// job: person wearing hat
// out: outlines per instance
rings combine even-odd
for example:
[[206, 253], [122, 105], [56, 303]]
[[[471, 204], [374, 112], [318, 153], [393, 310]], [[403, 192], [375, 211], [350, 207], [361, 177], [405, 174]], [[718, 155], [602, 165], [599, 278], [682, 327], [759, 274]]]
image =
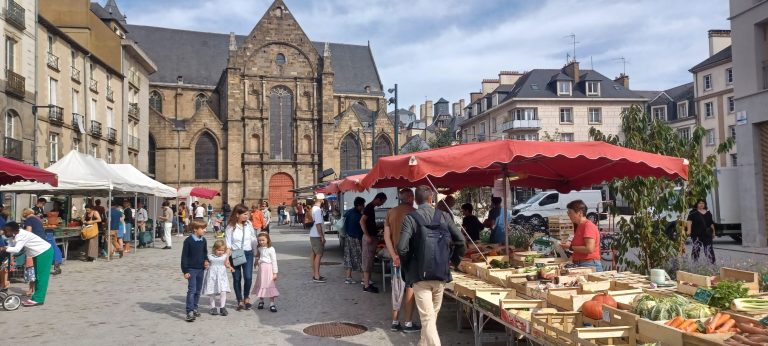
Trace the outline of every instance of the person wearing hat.
[[320, 275], [320, 265], [324, 250], [325, 240], [323, 228], [323, 218], [321, 206], [325, 198], [324, 193], [317, 193], [314, 204], [311, 210], [313, 225], [310, 230], [311, 259], [313, 274], [313, 282], [322, 283], [326, 282], [326, 279]]

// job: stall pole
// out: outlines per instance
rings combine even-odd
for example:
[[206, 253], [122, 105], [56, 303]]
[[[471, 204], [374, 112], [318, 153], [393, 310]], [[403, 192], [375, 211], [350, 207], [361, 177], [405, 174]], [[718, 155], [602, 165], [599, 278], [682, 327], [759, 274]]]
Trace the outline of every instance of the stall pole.
[[154, 244], [156, 235], [156, 231], [158, 222], [157, 215], [157, 197], [156, 195], [154, 199], [153, 218], [153, 229], [150, 230], [152, 235], [152, 246], [154, 249]]
[[[111, 243], [111, 210], [107, 209], [107, 227], [105, 227], [106, 231], [106, 242], [105, 247], [107, 250], [107, 262], [111, 261], [110, 251]], [[110, 183], [110, 187], [108, 195], [108, 205], [111, 209], [112, 199], [112, 188]]]
[[134, 241], [134, 252], [136, 252], [138, 248], [138, 233], [136, 232], [137, 228], [136, 223], [137, 225], [136, 218], [136, 214], [138, 202], [138, 193], [135, 193], [133, 208], [133, 214], [132, 212], [133, 220], [132, 229]]
[[503, 175], [503, 184], [504, 188], [503, 197], [503, 203], [504, 205], [502, 209], [503, 215], [504, 234], [505, 236], [504, 242], [505, 246], [504, 250], [507, 254], [508, 259], [509, 263], [513, 263], [512, 262], [511, 254], [509, 250], [508, 237], [509, 222], [508, 219], [508, 197], [510, 186], [509, 187], [508, 171], [507, 166], [503, 165], [502, 169]]

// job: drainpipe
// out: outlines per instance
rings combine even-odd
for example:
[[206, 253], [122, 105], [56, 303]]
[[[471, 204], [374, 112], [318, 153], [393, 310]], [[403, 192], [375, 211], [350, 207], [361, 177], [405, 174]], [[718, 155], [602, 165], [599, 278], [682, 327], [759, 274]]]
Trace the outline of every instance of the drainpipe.
[[[38, 32], [37, 28], [38, 24], [38, 0], [35, 0], [35, 19], [34, 33], [35, 48], [34, 51], [35, 60], [34, 69], [34, 94], [32, 102], [33, 124], [33, 137], [32, 164], [37, 167], [38, 163], [37, 154], [38, 154], [37, 145], [38, 120], [36, 107], [38, 94], [38, 73], [37, 63], [39, 58], [38, 39]], [[23, 132], [22, 134], [22, 151], [23, 149]], [[26, 93], [25, 89], [24, 93]], [[23, 161], [23, 154], [22, 159]]]
[[121, 119], [121, 132], [120, 151], [120, 163], [125, 163], [125, 152], [127, 151], [127, 147], [125, 139], [126, 137], [126, 133], [127, 111], [128, 107], [126, 107], [128, 93], [126, 93], [127, 87], [127, 81], [125, 78], [125, 60], [124, 49], [121, 41], [121, 74], [123, 74], [122, 92]]
[[88, 117], [89, 113], [93, 118], [94, 114], [90, 114], [91, 111], [90, 105], [88, 101], [89, 100], [90, 82], [90, 77], [88, 74], [90, 71], [87, 72], [88, 62], [87, 62], [91, 55], [89, 51], [83, 58], [83, 68], [82, 72], [84, 96], [83, 107], [84, 111], [82, 115], [83, 125], [83, 129], [86, 131], [82, 135], [84, 138], [84, 148], [86, 155], [89, 151], [89, 145], [88, 141], [89, 137], [88, 130]]

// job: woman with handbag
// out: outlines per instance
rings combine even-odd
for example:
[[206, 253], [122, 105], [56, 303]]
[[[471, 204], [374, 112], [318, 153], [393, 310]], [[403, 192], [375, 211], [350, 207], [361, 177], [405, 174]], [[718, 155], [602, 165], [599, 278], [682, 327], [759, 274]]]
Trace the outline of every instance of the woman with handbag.
[[253, 244], [256, 240], [256, 235], [249, 219], [251, 215], [247, 207], [243, 204], [239, 204], [234, 207], [226, 226], [225, 233], [225, 237], [228, 250], [230, 254], [230, 263], [234, 269], [233, 276], [233, 282], [235, 294], [238, 302], [237, 311], [246, 310], [251, 308], [250, 296], [253, 273]]
[[83, 228], [81, 231], [81, 236], [85, 241], [87, 245], [86, 256], [85, 260], [92, 263], [98, 255], [98, 228], [102, 221], [99, 212], [90, 205], [86, 205], [85, 210], [85, 214], [83, 218]]

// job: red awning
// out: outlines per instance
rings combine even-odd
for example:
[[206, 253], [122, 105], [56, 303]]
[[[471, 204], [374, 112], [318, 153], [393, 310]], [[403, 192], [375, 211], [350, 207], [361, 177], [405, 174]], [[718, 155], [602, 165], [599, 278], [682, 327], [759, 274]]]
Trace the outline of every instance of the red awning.
[[506, 172], [511, 177], [513, 186], [553, 189], [563, 192], [580, 189], [619, 178], [632, 177], [665, 177], [671, 179], [688, 179], [688, 163], [685, 159], [660, 155], [625, 148], [602, 142], [557, 142], [501, 140], [466, 144], [395, 156], [382, 157], [360, 184], [361, 188], [382, 187], [406, 187], [427, 183], [427, 176], [436, 187], [453, 188], [490, 186]]
[[361, 191], [365, 190], [360, 184], [363, 179], [367, 174], [362, 174], [358, 175], [349, 176], [345, 178], [336, 180], [330, 182], [324, 187], [316, 190], [316, 192], [321, 192], [327, 194], [336, 194], [341, 192], [354, 191]]
[[54, 187], [58, 187], [58, 179], [57, 174], [52, 172], [29, 165], [11, 159], [0, 157], [0, 185], [7, 185], [22, 181], [33, 181], [42, 183], [46, 183]]
[[216, 196], [220, 195], [219, 191], [215, 189], [200, 187], [182, 187], [178, 189], [178, 197], [185, 198], [190, 196], [195, 197], [206, 199], [212, 199]]

